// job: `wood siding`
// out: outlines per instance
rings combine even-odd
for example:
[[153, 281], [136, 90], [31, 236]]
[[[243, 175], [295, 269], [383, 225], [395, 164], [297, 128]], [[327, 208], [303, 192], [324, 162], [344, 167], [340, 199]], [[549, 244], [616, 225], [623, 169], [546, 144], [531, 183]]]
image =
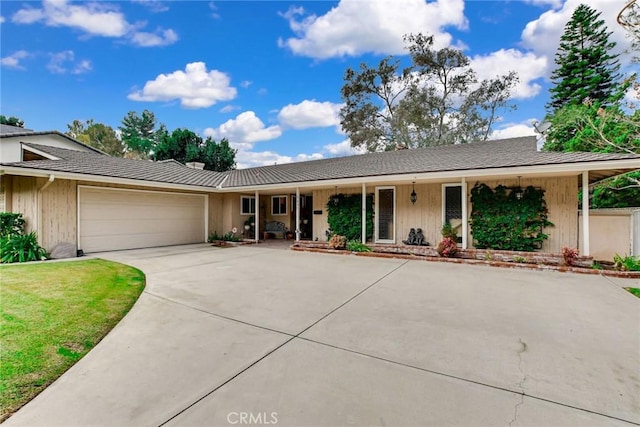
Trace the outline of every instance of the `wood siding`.
[[12, 212], [12, 176], [0, 176], [0, 212]]
[[[56, 245], [63, 242], [77, 244], [77, 186], [76, 181], [68, 180], [54, 180], [46, 189], [40, 193], [40, 209], [41, 215], [39, 237], [42, 246], [49, 251]], [[44, 178], [38, 178], [37, 187], [40, 188], [48, 181]]]
[[17, 212], [22, 213], [26, 223], [26, 232], [37, 231], [38, 222], [37, 195], [37, 179], [34, 177], [13, 176], [11, 182], [11, 204], [12, 212]]
[[[548, 252], [560, 252], [563, 246], [578, 247], [578, 176], [569, 176], [565, 177], [521, 179], [521, 187], [530, 185], [545, 190], [545, 198], [549, 212], [549, 219], [555, 226], [545, 228], [544, 232], [549, 235], [549, 239], [543, 243], [542, 250]], [[512, 186], [518, 186], [517, 178], [497, 181], [479, 181], [493, 188], [499, 185]], [[469, 192], [476, 182], [468, 182]]]
[[[578, 208], [577, 204], [578, 184], [578, 176], [521, 179], [522, 187], [531, 185], [545, 190], [545, 198], [549, 211], [549, 220], [556, 226], [545, 229], [550, 238], [543, 244], [542, 251], [560, 252], [563, 246], [578, 247]], [[442, 216], [442, 183], [435, 184], [415, 184], [417, 200], [414, 206], [410, 200], [412, 185], [396, 185], [396, 244], [406, 239], [410, 228], [422, 228], [424, 235], [428, 242], [434, 245], [441, 240]], [[325, 231], [329, 229], [327, 218], [326, 205], [331, 195], [335, 194], [335, 189], [313, 191], [314, 211], [321, 210], [322, 215], [314, 215], [313, 239], [326, 240]], [[477, 182], [482, 182], [493, 188], [499, 185], [515, 186], [519, 183], [516, 179], [480, 181], [467, 180], [467, 213], [471, 215], [470, 191]], [[337, 193], [348, 194], [361, 194], [361, 187], [339, 188]], [[469, 248], [474, 247], [470, 228], [468, 238]], [[375, 186], [367, 187], [367, 193], [375, 193]], [[455, 181], [449, 183], [455, 185]]]

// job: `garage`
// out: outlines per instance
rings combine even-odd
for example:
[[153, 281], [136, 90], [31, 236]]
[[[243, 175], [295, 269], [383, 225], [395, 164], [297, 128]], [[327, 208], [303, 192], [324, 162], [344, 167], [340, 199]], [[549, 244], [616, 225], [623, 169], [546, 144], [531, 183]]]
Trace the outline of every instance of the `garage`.
[[194, 243], [206, 242], [208, 195], [124, 189], [84, 186], [78, 186], [78, 247], [86, 253]]

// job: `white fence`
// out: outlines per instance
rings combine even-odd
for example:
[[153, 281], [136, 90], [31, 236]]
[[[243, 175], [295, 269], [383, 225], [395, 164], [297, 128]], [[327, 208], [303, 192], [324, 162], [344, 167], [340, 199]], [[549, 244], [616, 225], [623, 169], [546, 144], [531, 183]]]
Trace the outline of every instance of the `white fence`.
[[[615, 254], [626, 255], [640, 255], [640, 208], [621, 208], [617, 209], [595, 209], [589, 211], [590, 246], [591, 254], [595, 259], [602, 260], [612, 260]], [[582, 211], [579, 214], [579, 247], [583, 245], [582, 240], [583, 236], [582, 225]]]

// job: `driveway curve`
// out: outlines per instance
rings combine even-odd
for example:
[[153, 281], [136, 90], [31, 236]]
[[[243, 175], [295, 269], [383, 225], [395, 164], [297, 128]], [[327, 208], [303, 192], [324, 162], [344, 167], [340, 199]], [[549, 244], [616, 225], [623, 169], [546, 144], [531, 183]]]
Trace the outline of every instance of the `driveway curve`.
[[126, 426], [279, 425], [286, 426], [383, 425], [520, 426], [524, 425], [605, 426], [640, 424], [640, 300], [621, 288], [640, 285], [637, 281], [554, 272], [497, 269], [481, 266], [303, 253], [258, 246], [219, 248], [203, 245], [185, 246], [103, 253], [97, 256], [135, 266], [147, 274], [147, 287], [132, 310], [92, 351], [42, 393], [5, 422], [7, 426]]

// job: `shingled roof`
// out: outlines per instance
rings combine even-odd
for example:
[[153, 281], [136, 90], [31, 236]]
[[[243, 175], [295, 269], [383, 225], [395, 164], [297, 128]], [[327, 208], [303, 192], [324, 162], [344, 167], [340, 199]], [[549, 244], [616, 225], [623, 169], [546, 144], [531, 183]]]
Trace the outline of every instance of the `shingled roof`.
[[119, 158], [100, 154], [29, 143], [24, 144], [57, 157], [60, 160], [40, 160], [26, 161], [7, 164], [22, 168], [73, 173], [97, 176], [112, 177], [145, 181], [208, 187], [215, 187], [223, 181], [225, 173], [193, 169], [174, 161], [160, 162]]
[[638, 159], [638, 168], [640, 168], [640, 155], [591, 153], [587, 152], [537, 152], [535, 136], [515, 138], [466, 144], [441, 146], [417, 149], [372, 153], [359, 155], [253, 168], [234, 171], [224, 183], [224, 187], [238, 187], [337, 179], [423, 173], [544, 165], [551, 165], [623, 159]]
[[366, 154], [236, 170], [222, 173], [192, 169], [175, 162], [159, 162], [125, 159], [35, 144], [25, 144], [50, 154], [61, 160], [38, 160], [7, 164], [9, 166], [29, 169], [61, 172], [206, 187], [215, 187], [228, 189], [299, 183], [361, 177], [381, 177], [393, 175], [434, 173], [446, 171], [458, 171], [570, 164], [617, 160], [637, 160], [637, 166], [631, 166], [640, 169], [640, 155], [626, 154], [608, 154], [583, 152], [567, 153], [536, 151], [536, 137], [521, 137], [501, 140], [388, 152]]

